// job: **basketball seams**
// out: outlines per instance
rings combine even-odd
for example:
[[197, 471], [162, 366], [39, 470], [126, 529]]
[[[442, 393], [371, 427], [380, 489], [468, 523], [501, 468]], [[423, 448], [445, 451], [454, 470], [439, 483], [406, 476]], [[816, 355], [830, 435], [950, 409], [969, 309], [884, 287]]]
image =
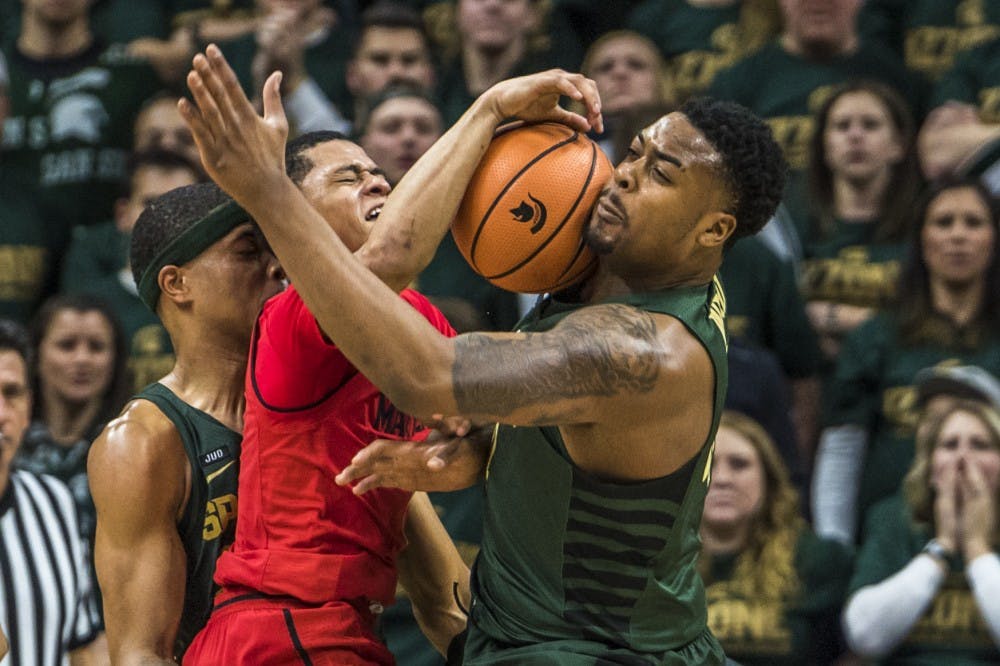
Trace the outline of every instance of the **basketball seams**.
[[[571, 206], [559, 224], [543, 243], [536, 248], [518, 264], [512, 268], [499, 274], [487, 276], [487, 279], [500, 279], [520, 270], [546, 249], [559, 234], [563, 227], [569, 222], [580, 203], [589, 190], [597, 165], [596, 144], [591, 143], [591, 161], [588, 175]], [[582, 251], [582, 239], [581, 245], [576, 254], [559, 276], [559, 278], [565, 277], [566, 271], [570, 270]]]
[[494, 210], [506, 194], [530, 168], [550, 154], [576, 141], [579, 135], [577, 131], [573, 131], [569, 137], [555, 144], [550, 146], [533, 158], [515, 174], [498, 194], [480, 219], [469, 250], [469, 261], [476, 270], [481, 273], [476, 260], [476, 250], [481, 235]]

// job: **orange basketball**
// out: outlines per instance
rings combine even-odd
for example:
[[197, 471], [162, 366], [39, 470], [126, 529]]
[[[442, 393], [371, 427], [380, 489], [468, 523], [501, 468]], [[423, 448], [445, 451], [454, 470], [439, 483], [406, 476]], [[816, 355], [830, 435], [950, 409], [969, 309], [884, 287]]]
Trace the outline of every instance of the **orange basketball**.
[[596, 265], [596, 259], [584, 243], [582, 235], [593, 206], [612, 173], [612, 166], [600, 148], [586, 136], [564, 125], [552, 122], [517, 127], [499, 132], [494, 138], [471, 180], [452, 226], [452, 231], [456, 244], [474, 270], [494, 284], [511, 292], [540, 293], [560, 290], [586, 277]]

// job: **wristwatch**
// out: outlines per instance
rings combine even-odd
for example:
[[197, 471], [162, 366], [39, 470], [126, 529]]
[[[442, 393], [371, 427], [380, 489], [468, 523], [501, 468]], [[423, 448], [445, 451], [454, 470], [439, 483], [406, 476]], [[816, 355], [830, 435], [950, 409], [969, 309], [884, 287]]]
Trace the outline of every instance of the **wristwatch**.
[[921, 552], [929, 555], [933, 558], [943, 563], [947, 563], [949, 558], [953, 555], [953, 552], [948, 549], [939, 541], [935, 538], [931, 538], [923, 548]]

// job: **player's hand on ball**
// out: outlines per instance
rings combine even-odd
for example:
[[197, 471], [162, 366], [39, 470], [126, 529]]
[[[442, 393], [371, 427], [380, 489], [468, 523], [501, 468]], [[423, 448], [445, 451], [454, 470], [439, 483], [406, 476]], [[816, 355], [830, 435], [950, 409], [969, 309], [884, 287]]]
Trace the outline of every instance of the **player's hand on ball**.
[[194, 104], [185, 99], [180, 100], [178, 108], [191, 130], [207, 173], [219, 186], [243, 205], [255, 194], [285, 176], [284, 150], [289, 127], [281, 103], [279, 89], [282, 75], [278, 72], [272, 73], [265, 82], [263, 90], [264, 116], [260, 116], [248, 100], [237, 79], [218, 47], [213, 44], [208, 46], [204, 54], [198, 53], [193, 60], [193, 68], [187, 76], [187, 83], [194, 99]]
[[[502, 81], [493, 86], [483, 94], [484, 101], [489, 104], [499, 122], [511, 118], [518, 118], [529, 122], [551, 121], [563, 123], [583, 132], [593, 129], [603, 133], [603, 122], [600, 99], [595, 82], [581, 74], [571, 73], [558, 68], [547, 71]], [[561, 95], [581, 103], [586, 111], [586, 117], [560, 107], [558, 103]]]

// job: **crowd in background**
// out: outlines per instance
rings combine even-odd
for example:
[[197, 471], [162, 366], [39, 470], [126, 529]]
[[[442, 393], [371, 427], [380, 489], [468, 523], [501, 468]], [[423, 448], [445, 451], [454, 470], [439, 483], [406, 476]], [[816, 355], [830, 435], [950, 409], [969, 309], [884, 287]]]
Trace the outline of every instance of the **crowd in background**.
[[[205, 179], [193, 141], [176, 108], [192, 55], [209, 43], [219, 44], [251, 99], [257, 99], [268, 72], [283, 70], [282, 93], [293, 134], [328, 128], [352, 135], [395, 183], [481, 92], [499, 80], [552, 67], [578, 70], [597, 81], [606, 131], [593, 137], [615, 163], [628, 156], [634, 133], [695, 94], [738, 101], [767, 120], [792, 169], [782, 207], [762, 233], [730, 247], [720, 274], [728, 298], [730, 385], [702, 527], [710, 625], [732, 658], [742, 664], [993, 663], [1000, 661], [1000, 568], [997, 506], [1000, 494], [1000, 3], [990, 0], [375, 0], [0, 0], [0, 317], [26, 326], [31, 352], [24, 356], [31, 411], [12, 461], [6, 429], [0, 452], [0, 624], [41, 615], [66, 572], [26, 593], [10, 581], [42, 573], [12, 569], [11, 549], [52, 547], [53, 533], [31, 532], [9, 516], [12, 473], [52, 475], [66, 484], [77, 510], [60, 537], [80, 550], [86, 569], [96, 521], [85, 474], [89, 444], [130, 395], [169, 371], [174, 358], [167, 333], [139, 298], [128, 264], [129, 231], [147, 202], [168, 190]], [[417, 283], [459, 331], [511, 329], [534, 297], [504, 292], [475, 275], [448, 236]], [[481, 533], [481, 489], [431, 496], [461, 553], [472, 562]], [[401, 665], [442, 663], [418, 633], [403, 593], [382, 620], [386, 636]], [[49, 637], [68, 652], [100, 635], [97, 619]], [[0, 427], [23, 407], [0, 375]], [[80, 608], [100, 607], [98, 590], [80, 589]]]

